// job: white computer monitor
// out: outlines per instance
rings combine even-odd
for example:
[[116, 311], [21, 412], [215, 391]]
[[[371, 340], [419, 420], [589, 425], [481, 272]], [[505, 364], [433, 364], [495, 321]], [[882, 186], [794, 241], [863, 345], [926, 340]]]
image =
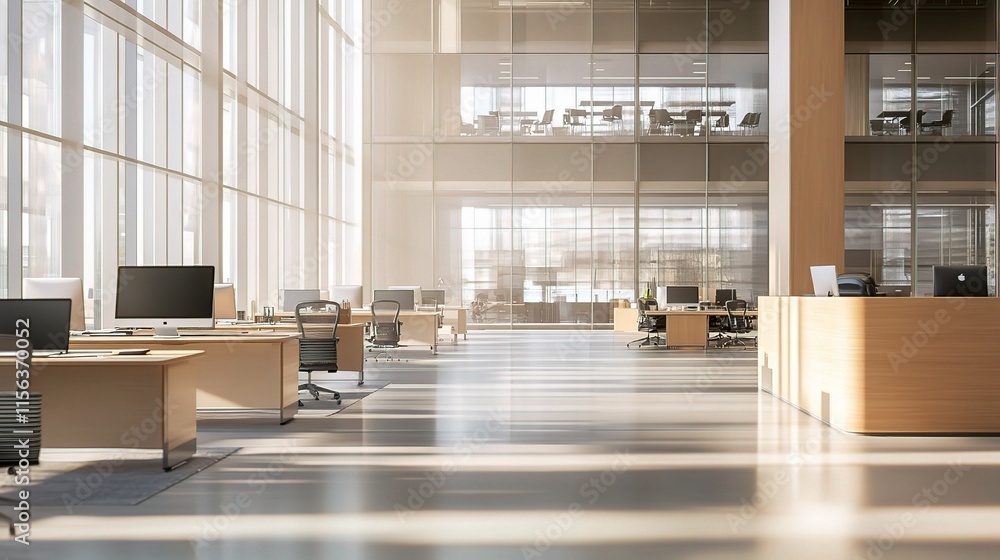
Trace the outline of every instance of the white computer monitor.
[[414, 291], [410, 289], [405, 288], [402, 289], [373, 290], [373, 297], [372, 301], [381, 301], [385, 300], [392, 301], [399, 303], [401, 311], [413, 311], [415, 308]]
[[341, 286], [333, 286], [329, 291], [329, 300], [334, 302], [341, 303], [345, 301], [349, 302], [352, 308], [361, 308], [363, 305], [363, 286], [359, 285], [343, 285]]
[[25, 278], [24, 283], [23, 298], [28, 299], [71, 299], [71, 312], [70, 329], [77, 331], [86, 330], [86, 324], [84, 304], [83, 284], [81, 278]]
[[233, 284], [229, 283], [218, 283], [214, 285], [214, 313], [216, 321], [221, 320], [233, 320], [238, 318], [235, 289]]
[[178, 337], [178, 328], [214, 328], [214, 286], [215, 266], [119, 266], [114, 325], [118, 327], [154, 328], [157, 337]]
[[413, 295], [414, 307], [411, 309], [403, 309], [406, 310], [412, 310], [416, 309], [415, 305], [419, 305], [422, 300], [422, 291], [420, 286], [415, 286], [412, 285], [408, 286], [389, 286], [388, 289], [391, 290], [413, 290]]
[[836, 268], [834, 265], [824, 265], [820, 266], [811, 266], [810, 268], [815, 296], [820, 297], [835, 296], [839, 296], [839, 291]]
[[285, 312], [294, 312], [297, 305], [301, 302], [323, 300], [329, 300], [327, 290], [313, 289], [284, 289], [282, 296], [282, 310]]

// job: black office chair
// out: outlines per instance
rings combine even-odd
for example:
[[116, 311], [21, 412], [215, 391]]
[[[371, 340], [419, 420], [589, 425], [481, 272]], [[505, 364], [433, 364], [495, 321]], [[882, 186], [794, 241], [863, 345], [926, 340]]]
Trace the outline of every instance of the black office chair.
[[947, 110], [942, 115], [941, 119], [933, 121], [929, 123], [921, 123], [920, 126], [921, 131], [926, 128], [938, 128], [943, 136], [945, 132], [944, 129], [953, 127], [952, 125], [954, 110]]
[[374, 357], [374, 361], [378, 361], [378, 357], [385, 356], [390, 362], [392, 357], [386, 350], [400, 348], [401, 324], [399, 320], [400, 307], [398, 302], [390, 300], [378, 300], [371, 302], [370, 307], [372, 315], [368, 340], [370, 344], [368, 351], [379, 351]]
[[[298, 303], [295, 308], [295, 319], [300, 333], [299, 346], [299, 372], [307, 372], [307, 382], [298, 386], [299, 391], [306, 390], [318, 401], [320, 392], [332, 394], [337, 404], [341, 404], [341, 394], [337, 391], [316, 385], [311, 381], [311, 374], [316, 371], [334, 372], [338, 371], [337, 360], [337, 342], [336, 331], [339, 319], [340, 306], [337, 302], [322, 300], [315, 300]], [[302, 406], [301, 399], [298, 404]]]
[[723, 332], [733, 336], [723, 340], [721, 346], [723, 347], [734, 345], [746, 346], [745, 340], [740, 338], [740, 334], [747, 334], [753, 330], [750, 322], [751, 318], [747, 315], [748, 303], [744, 300], [737, 299], [727, 301], [725, 305], [727, 312], [727, 316], [728, 324], [724, 326]]
[[[41, 442], [41, 417], [42, 397], [40, 393], [29, 393], [28, 405], [24, 405], [24, 399], [14, 391], [2, 391], [0, 395], [0, 425], [9, 426], [17, 426], [17, 429], [33, 433], [17, 436], [17, 439], [28, 439], [28, 456], [24, 458], [31, 465], [38, 465]], [[9, 374], [13, 377], [16, 371], [31, 371], [32, 349], [30, 342], [12, 335], [0, 335], [0, 350], [9, 368]], [[14, 475], [22, 459], [14, 441], [8, 441], [9, 445], [0, 446], [0, 467], [7, 467], [7, 474]], [[9, 515], [0, 512], [0, 518], [7, 521], [10, 536], [15, 536], [15, 514]], [[0, 497], [0, 503], [16, 506], [19, 501], [14, 499]]]
[[638, 343], [638, 347], [647, 346], [659, 346], [663, 341], [659, 333], [665, 331], [666, 325], [666, 316], [650, 316], [647, 311], [653, 311], [657, 309], [657, 301], [653, 298], [640, 298], [637, 300], [638, 312], [638, 330], [646, 332], [646, 337], [629, 342], [626, 346], [630, 348], [632, 344]]
[[[909, 134], [913, 128], [912, 123], [910, 116], [906, 116], [901, 119], [899, 123], [900, 130], [905, 134]], [[923, 124], [922, 120], [925, 114], [926, 116], [926, 111], [918, 110], [916, 116], [916, 121], [918, 129], [922, 129]]]

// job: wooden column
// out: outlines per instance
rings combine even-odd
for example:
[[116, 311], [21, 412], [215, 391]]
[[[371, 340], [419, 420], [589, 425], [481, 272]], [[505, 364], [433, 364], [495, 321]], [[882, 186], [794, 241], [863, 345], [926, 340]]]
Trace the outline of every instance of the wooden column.
[[842, 271], [844, 247], [844, 3], [840, 0], [770, 0], [770, 101], [769, 105], [770, 157], [769, 274], [771, 295], [797, 295], [812, 293], [810, 265], [834, 264]]

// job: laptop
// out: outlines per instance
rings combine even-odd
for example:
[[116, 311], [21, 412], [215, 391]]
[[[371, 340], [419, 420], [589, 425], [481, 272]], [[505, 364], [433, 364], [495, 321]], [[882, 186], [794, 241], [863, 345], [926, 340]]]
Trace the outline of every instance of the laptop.
[[[71, 299], [0, 299], [0, 334], [24, 336], [31, 342], [33, 357], [48, 357], [61, 355], [74, 356], [110, 354], [114, 351], [90, 350], [75, 352], [69, 351], [71, 306]], [[3, 353], [8, 355], [13, 353], [8, 351]]]

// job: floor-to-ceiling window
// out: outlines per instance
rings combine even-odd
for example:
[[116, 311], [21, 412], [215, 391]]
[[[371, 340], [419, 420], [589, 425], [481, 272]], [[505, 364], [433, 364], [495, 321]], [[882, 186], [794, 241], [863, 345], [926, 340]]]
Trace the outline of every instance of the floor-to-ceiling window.
[[361, 15], [351, 2], [254, 0], [243, 2], [206, 2], [202, 0], [88, 0], [82, 4], [45, 0], [0, 2], [0, 143], [0, 249], [3, 253], [0, 295], [17, 296], [22, 278], [32, 276], [78, 276], [84, 279], [88, 324], [108, 325], [113, 316], [116, 269], [120, 264], [215, 264], [219, 281], [236, 283], [239, 310], [250, 312], [254, 306], [278, 305], [283, 288], [317, 287], [360, 281], [361, 248], [360, 127]]
[[648, 285], [699, 285], [703, 299], [713, 299], [715, 288], [733, 288], [748, 301], [767, 291], [767, 205], [768, 3], [764, 0], [635, 3], [609, 0], [583, 2], [468, 0], [462, 2], [370, 0], [366, 17], [366, 59], [369, 63], [371, 106], [366, 114], [371, 198], [369, 288], [414, 284], [448, 290], [448, 304], [473, 308], [473, 322], [499, 324], [601, 324], [613, 321], [612, 308], [620, 298], [634, 300]]
[[996, 112], [997, 9], [995, 0], [972, 0], [965, 2], [917, 2], [905, 0], [889, 4], [867, 1], [846, 1], [845, 74], [847, 98], [845, 168], [845, 269], [869, 272], [883, 285], [911, 287], [914, 295], [929, 295], [932, 290], [932, 266], [942, 264], [988, 264], [990, 292], [996, 294], [997, 123]]

